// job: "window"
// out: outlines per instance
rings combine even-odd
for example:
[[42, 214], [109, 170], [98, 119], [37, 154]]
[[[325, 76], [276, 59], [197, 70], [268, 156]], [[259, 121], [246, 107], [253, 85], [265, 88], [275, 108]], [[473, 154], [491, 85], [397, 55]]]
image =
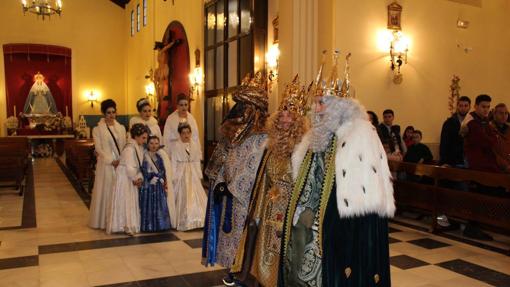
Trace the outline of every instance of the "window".
[[141, 13], [140, 9], [140, 5], [138, 3], [137, 8], [137, 24], [136, 22], [137, 26], [137, 32], [141, 31], [140, 30], [140, 13]]
[[204, 67], [205, 75], [205, 115], [206, 119], [205, 128], [205, 160], [210, 156], [214, 145], [220, 138], [219, 129], [224, 116], [233, 105], [232, 94], [245, 76], [255, 70], [255, 63], [254, 56], [259, 46], [265, 47], [265, 40], [267, 36], [267, 0], [211, 0], [205, 6], [205, 24], [204, 28], [205, 44], [205, 63]]
[[130, 28], [130, 32], [131, 36], [134, 36], [134, 11], [132, 10], [131, 12], [130, 25], [131, 23]]
[[147, 5], [147, 0], [143, 0], [143, 25], [144, 27], [147, 26], [147, 15], [148, 17], [147, 12], [148, 14], [147, 8], [148, 10]]

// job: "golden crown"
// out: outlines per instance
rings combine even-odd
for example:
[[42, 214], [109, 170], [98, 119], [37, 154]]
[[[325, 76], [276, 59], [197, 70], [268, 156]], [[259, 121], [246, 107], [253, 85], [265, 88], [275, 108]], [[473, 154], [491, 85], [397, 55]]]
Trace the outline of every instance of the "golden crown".
[[339, 97], [355, 98], [355, 92], [350, 82], [350, 67], [349, 60], [350, 62], [351, 53], [350, 52], [346, 55], [346, 59], [344, 71], [344, 80], [340, 89], [340, 92]]
[[307, 110], [307, 106], [308, 98], [307, 93], [304, 86], [301, 86], [297, 73], [292, 82], [287, 85], [285, 89], [283, 94], [283, 98], [278, 109], [280, 111], [286, 110], [297, 114], [301, 116], [305, 115]]
[[34, 77], [34, 81], [44, 81], [45, 77], [39, 72], [38, 72], [34, 75], [33, 79]]
[[310, 85], [308, 89], [309, 96], [322, 96], [324, 92], [325, 84], [323, 78], [323, 71], [325, 63], [327, 50], [323, 50], [322, 53], [322, 59], [317, 75], [315, 79]]
[[268, 97], [266, 89], [266, 81], [261, 72], [259, 70], [253, 77], [249, 74], [242, 80], [241, 84], [238, 89], [234, 92], [233, 96], [233, 100], [237, 102], [242, 102], [252, 104], [259, 108], [263, 110], [267, 110], [268, 106]]
[[345, 59], [344, 80], [342, 81], [339, 76], [338, 68], [338, 60], [340, 52], [336, 49], [333, 54], [333, 61], [331, 73], [327, 81], [323, 80], [323, 70], [325, 61], [325, 57], [326, 51], [323, 51], [323, 57], [316, 79], [309, 88], [310, 93], [315, 96], [320, 96], [327, 95], [336, 96], [344, 98], [354, 98], [355, 94], [350, 82], [350, 66], [349, 61], [352, 53], [348, 53]]

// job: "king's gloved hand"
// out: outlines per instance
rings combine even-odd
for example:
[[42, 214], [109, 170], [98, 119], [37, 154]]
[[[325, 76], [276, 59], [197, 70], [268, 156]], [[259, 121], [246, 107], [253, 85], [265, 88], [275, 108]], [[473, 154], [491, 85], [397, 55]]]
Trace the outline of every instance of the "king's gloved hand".
[[215, 202], [218, 202], [222, 200], [223, 196], [224, 196], [227, 194], [228, 190], [226, 185], [227, 184], [223, 182], [218, 184], [217, 184], [215, 188], [214, 189], [214, 198]]

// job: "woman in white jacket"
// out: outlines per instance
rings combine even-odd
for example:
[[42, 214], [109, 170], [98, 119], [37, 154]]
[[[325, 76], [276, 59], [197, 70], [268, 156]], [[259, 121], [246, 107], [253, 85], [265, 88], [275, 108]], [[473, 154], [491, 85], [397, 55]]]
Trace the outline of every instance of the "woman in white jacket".
[[162, 143], [163, 139], [162, 134], [157, 120], [153, 117], [152, 112], [152, 108], [149, 102], [146, 98], [142, 98], [137, 101], [137, 109], [139, 113], [139, 116], [135, 116], [130, 119], [129, 124], [129, 128], [131, 129], [133, 125], [137, 123], [141, 123], [145, 125], [149, 128], [149, 135], [153, 135], [158, 137]]
[[123, 125], [119, 124], [116, 120], [116, 104], [112, 99], [107, 99], [101, 103], [101, 110], [104, 116], [93, 130], [93, 136], [97, 160], [94, 185], [92, 195], [92, 199], [90, 207], [90, 212], [89, 225], [91, 228], [102, 229], [106, 229], [106, 220], [107, 208], [110, 201], [111, 195], [115, 181], [116, 173], [116, 169], [119, 164], [120, 155], [126, 143], [126, 131]]
[[191, 138], [197, 147], [201, 148], [198, 131], [198, 127], [196, 121], [191, 113], [188, 112], [189, 108], [189, 101], [185, 94], [180, 93], [177, 97], [177, 109], [171, 114], [167, 117], [164, 128], [164, 140], [165, 150], [171, 158], [173, 152], [172, 150], [179, 141], [180, 137], [178, 130], [178, 126], [181, 124], [186, 123], [190, 126], [191, 130]]

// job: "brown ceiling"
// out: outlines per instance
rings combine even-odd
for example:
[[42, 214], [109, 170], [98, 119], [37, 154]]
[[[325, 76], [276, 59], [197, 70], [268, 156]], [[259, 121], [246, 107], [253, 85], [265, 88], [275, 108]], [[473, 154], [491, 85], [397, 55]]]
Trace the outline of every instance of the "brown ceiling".
[[109, 0], [112, 2], [116, 4], [122, 8], [125, 8], [125, 5], [129, 3], [131, 1], [129, 0]]

